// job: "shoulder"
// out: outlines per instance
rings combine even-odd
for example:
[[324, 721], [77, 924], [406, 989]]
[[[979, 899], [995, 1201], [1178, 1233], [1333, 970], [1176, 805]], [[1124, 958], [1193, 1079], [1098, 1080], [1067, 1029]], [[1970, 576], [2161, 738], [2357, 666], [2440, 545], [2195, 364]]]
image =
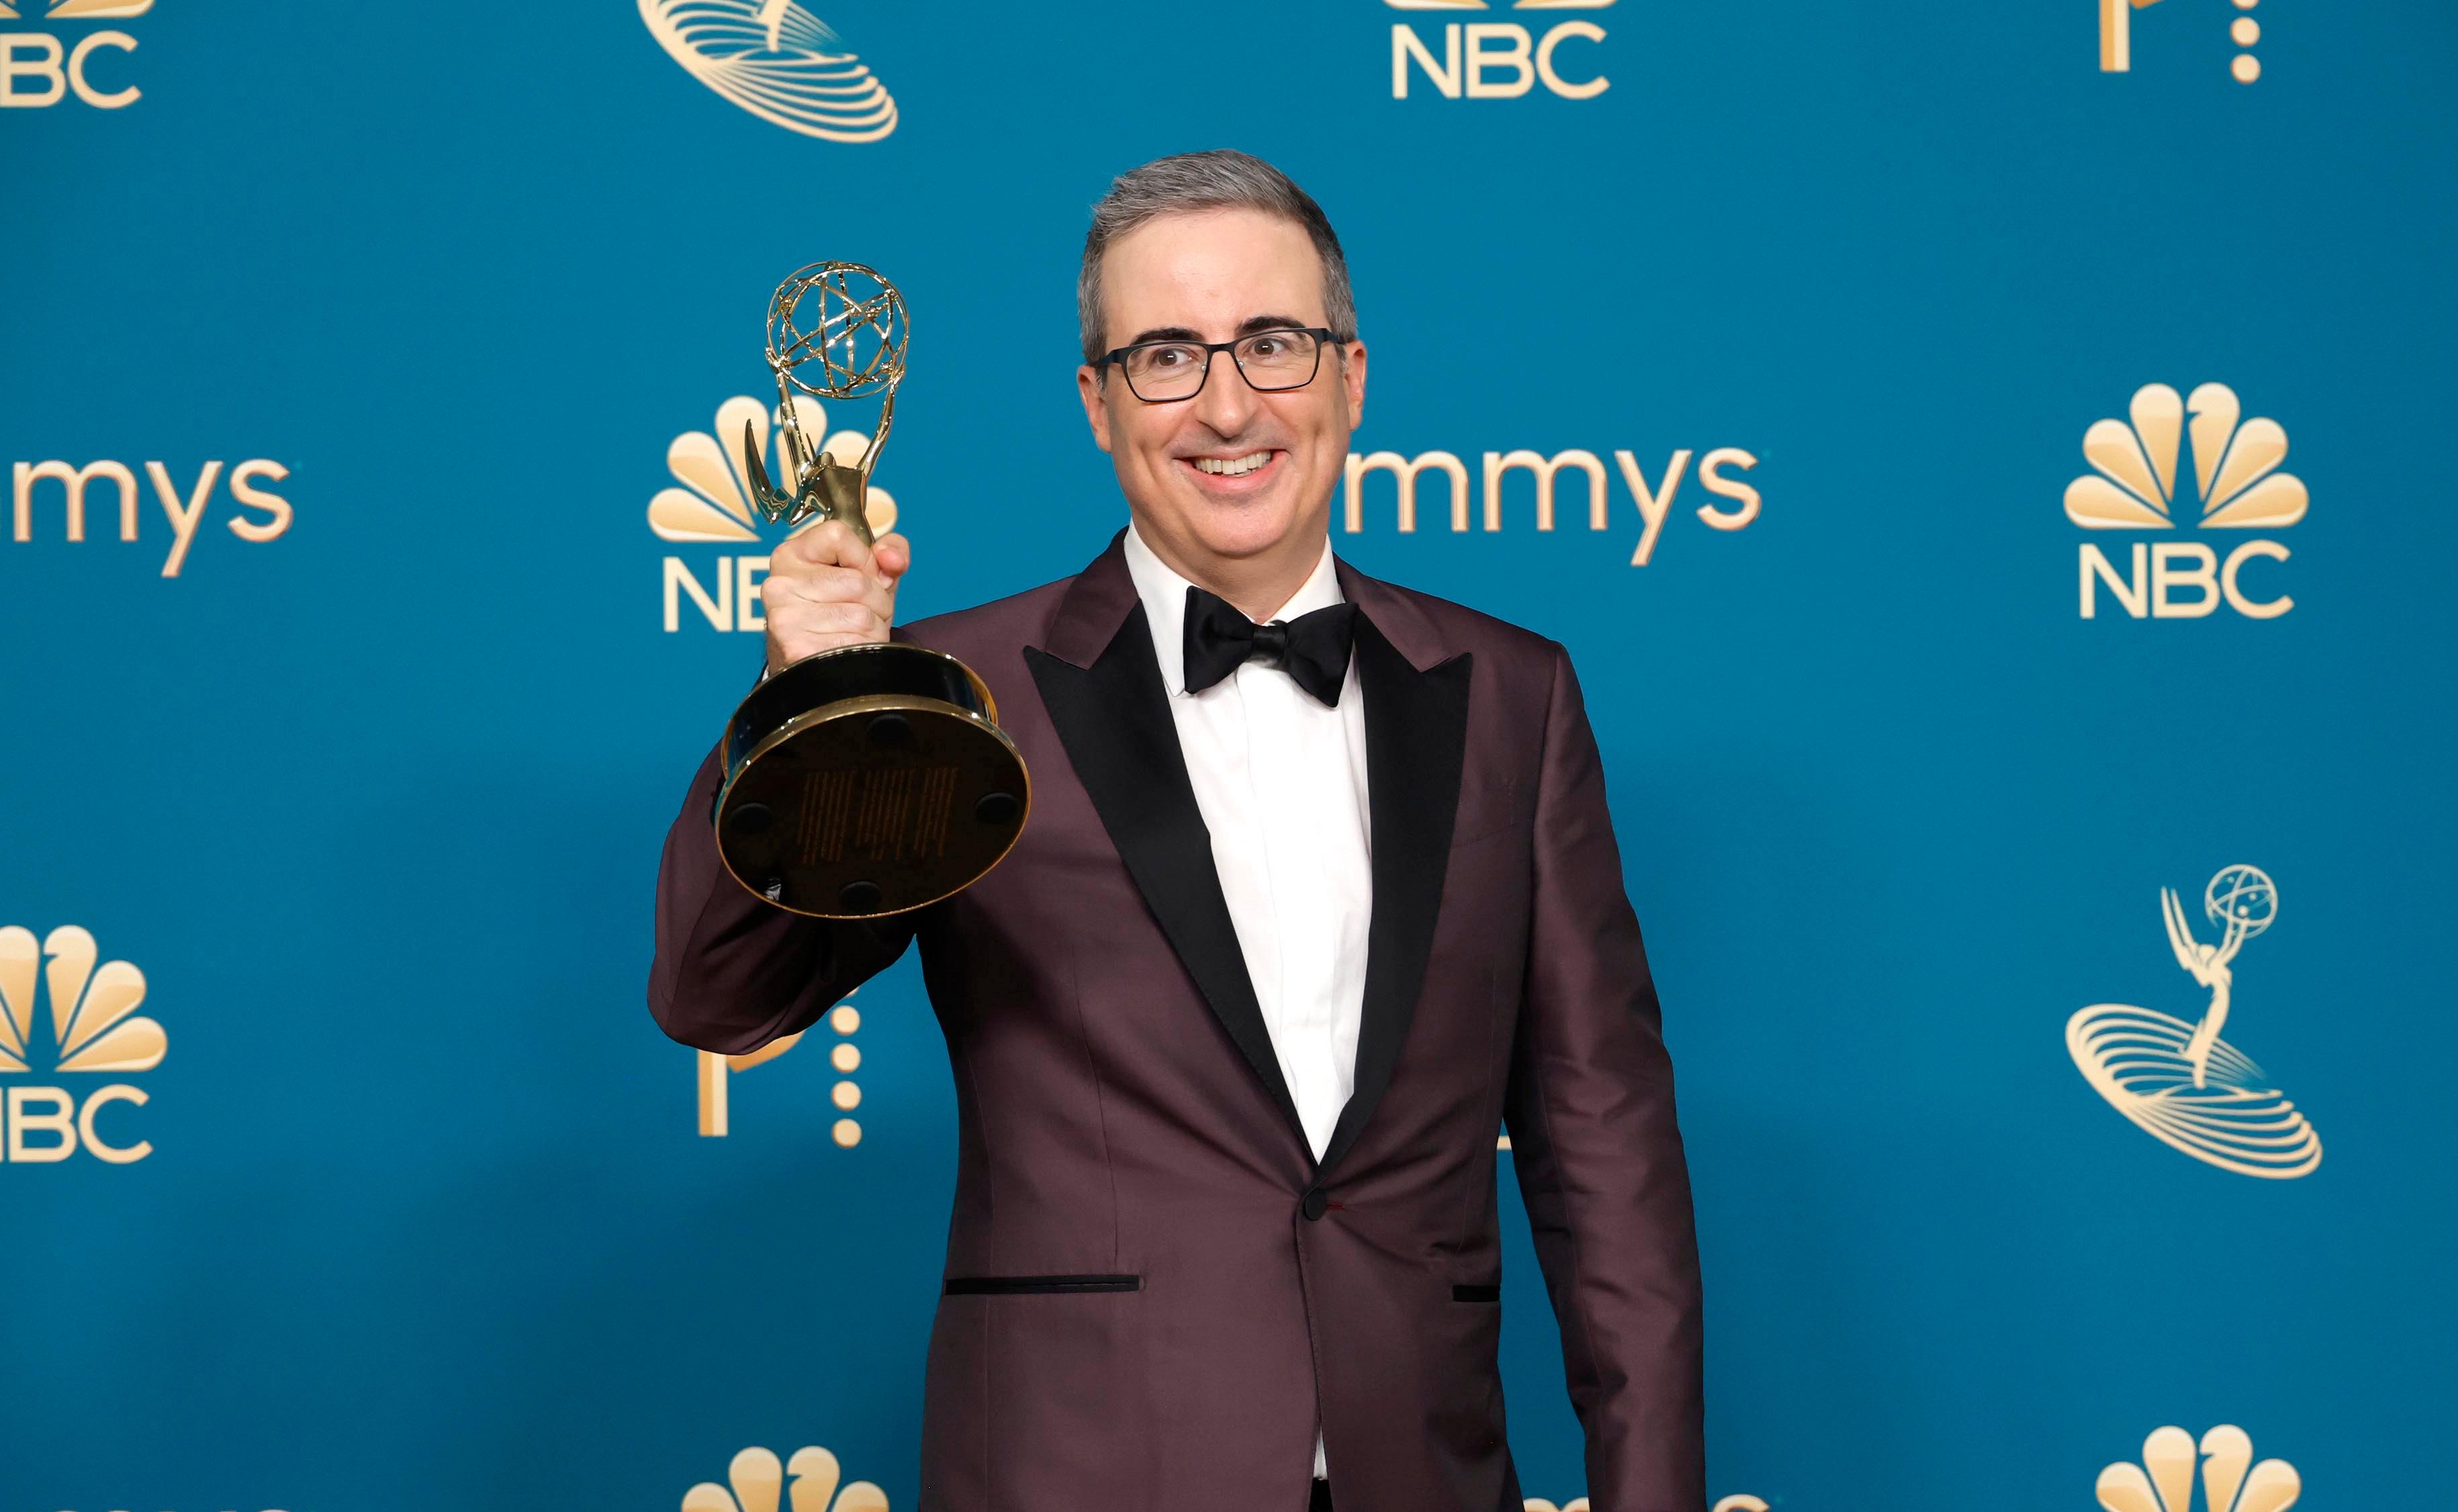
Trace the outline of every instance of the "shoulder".
[[[1397, 642], [1396, 629], [1424, 643], [1422, 649], [1437, 661], [1464, 652], [1474, 657], [1479, 680], [1496, 676], [1512, 685], [1535, 678], [1540, 692], [1568, 653], [1558, 641], [1495, 615], [1434, 594], [1362, 575], [1358, 581], [1360, 608]], [[1386, 627], [1385, 617], [1401, 623]], [[1404, 652], [1420, 649], [1403, 645]]]
[[1073, 574], [974, 607], [944, 612], [898, 626], [894, 637], [946, 652], [964, 659], [1039, 641], [1077, 574]]

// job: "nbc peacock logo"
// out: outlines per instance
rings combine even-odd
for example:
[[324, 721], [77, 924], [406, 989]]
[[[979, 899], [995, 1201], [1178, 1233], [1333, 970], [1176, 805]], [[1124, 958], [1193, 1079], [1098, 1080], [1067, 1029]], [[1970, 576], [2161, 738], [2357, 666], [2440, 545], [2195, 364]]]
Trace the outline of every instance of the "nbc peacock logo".
[[[745, 445], [752, 434], [767, 437], [769, 477], [792, 478], [798, 470], [789, 463], [780, 409], [749, 396], [736, 396], [718, 407], [712, 431], [686, 431], [670, 445], [666, 464], [676, 485], [659, 489], [648, 504], [647, 518], [652, 531], [669, 544], [752, 547], [755, 554], [725, 553], [714, 557], [714, 576], [704, 583], [685, 557], [669, 554], [662, 562], [662, 624], [666, 632], [677, 632], [684, 621], [680, 607], [686, 597], [713, 630], [763, 632], [760, 581], [769, 565], [759, 520], [753, 508]], [[803, 436], [825, 436], [821, 449], [842, 466], [858, 466], [870, 445], [870, 435], [851, 429], [826, 435], [824, 407], [816, 400], [798, 396], [794, 412]], [[865, 514], [875, 534], [893, 528], [898, 511], [893, 496], [874, 484], [865, 492]]]
[[[142, 971], [126, 961], [101, 962], [94, 936], [78, 925], [60, 925], [39, 942], [26, 927], [0, 927], [0, 1164], [31, 1165], [64, 1162], [82, 1151], [107, 1164], [129, 1165], [151, 1155], [151, 1143], [115, 1144], [97, 1127], [97, 1113], [117, 1103], [145, 1106], [149, 1096], [137, 1087], [115, 1083], [89, 1090], [81, 1086], [15, 1083], [16, 1075], [82, 1077], [149, 1071], [164, 1059], [168, 1038], [159, 1023], [135, 1014], [148, 990]], [[37, 996], [48, 996], [49, 1014], [37, 1018]]]
[[773, 1451], [760, 1447], [747, 1448], [736, 1456], [728, 1468], [728, 1485], [706, 1481], [693, 1486], [682, 1498], [679, 1512], [778, 1512], [781, 1496], [792, 1512], [888, 1512], [889, 1502], [882, 1487], [867, 1481], [842, 1482], [840, 1460], [824, 1447], [805, 1446], [782, 1462]]
[[[2276, 1458], [2254, 1462], [2251, 1438], [2237, 1425], [2221, 1424], [2204, 1433], [2198, 1447], [2202, 1497], [2198, 1512], [2286, 1512], [2301, 1497], [2302, 1480], [2292, 1464]], [[2198, 1445], [2184, 1430], [2174, 1425], [2157, 1428], [2143, 1442], [2141, 1462], [2116, 1461], [2101, 1470], [2095, 1487], [2096, 1501], [2108, 1512], [2196, 1512], [2194, 1502]]]
[[[1515, 20], [1477, 19], [1443, 23], [1440, 44], [1406, 22], [1392, 24], [1390, 60], [1392, 99], [1409, 98], [1412, 71], [1444, 98], [1510, 99], [1527, 96], [1538, 85], [1557, 98], [1587, 101], [1603, 93], [1612, 86], [1592, 51], [1607, 41], [1605, 27], [1584, 16], [1559, 20], [1531, 16], [1536, 29]], [[1491, 10], [1499, 0], [1384, 0], [1390, 10], [1423, 12], [1436, 11], [1464, 16]], [[1510, 0], [1511, 11], [1604, 11], [1617, 0]]]
[[24, 9], [40, 9], [45, 21], [123, 19], [143, 15], [152, 9], [155, 0], [0, 0], [0, 20], [19, 19]]
[[893, 133], [899, 117], [893, 97], [834, 31], [792, 0], [637, 0], [642, 19], [665, 52], [710, 90], [754, 115], [806, 136], [845, 143], [874, 142]]
[[[2180, 441], [2190, 439], [2196, 508], [2190, 523], [2210, 530], [2281, 530], [2302, 520], [2310, 501], [2302, 481], [2278, 469], [2289, 449], [2285, 428], [2266, 417], [2242, 420], [2239, 400], [2226, 384], [2206, 382], [2185, 398], [2164, 383], [2145, 385], [2132, 397], [2128, 421], [2101, 419], [2086, 430], [2081, 450], [2093, 470], [2074, 479], [2065, 491], [2064, 509], [2072, 523], [2091, 530], [2169, 530], [2177, 528]], [[2096, 587], [2104, 585], [2132, 618], [2200, 618], [2214, 613], [2222, 603], [2245, 617], [2269, 620], [2287, 613], [2295, 605], [2284, 592], [2264, 601], [2249, 596], [2240, 576], [2256, 558], [2284, 563], [2291, 553], [2274, 539], [2255, 538], [2234, 546], [2223, 559], [2213, 546], [2198, 540], [2136, 541], [2131, 548], [2130, 571], [2120, 574], [2095, 543], [2081, 543], [2078, 563], [2080, 618], [2096, 618]]]
[[[141, 98], [142, 92], [133, 84], [121, 83], [119, 65], [139, 46], [136, 37], [114, 28], [63, 36], [46, 31], [0, 31], [0, 108], [51, 108], [72, 97], [88, 106], [105, 110], [122, 109]], [[0, 22], [31, 18], [46, 23], [115, 21], [145, 15], [153, 7], [152, 0], [0, 0]], [[99, 82], [94, 69], [99, 61], [112, 80]], [[110, 61], [97, 59], [96, 54], [106, 50], [122, 55]]]

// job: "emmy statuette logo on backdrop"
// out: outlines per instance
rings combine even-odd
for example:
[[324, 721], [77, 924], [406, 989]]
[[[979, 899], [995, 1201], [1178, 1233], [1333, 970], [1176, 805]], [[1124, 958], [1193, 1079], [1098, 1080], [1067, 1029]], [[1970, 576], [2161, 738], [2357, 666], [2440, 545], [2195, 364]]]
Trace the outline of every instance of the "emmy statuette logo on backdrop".
[[[754, 547], [758, 554], [717, 554], [712, 576], [704, 582], [687, 558], [670, 554], [663, 559], [663, 630], [676, 633], [686, 621], [680, 608], [686, 597], [707, 625], [719, 632], [764, 632], [760, 583], [769, 560], [751, 496], [750, 436], [765, 435], [772, 477], [789, 469], [782, 404], [772, 406], [749, 396], [736, 396], [718, 407], [713, 432], [688, 431], [677, 437], [666, 454], [669, 471], [679, 486], [658, 490], [647, 507], [648, 526], [659, 538], [671, 543]], [[821, 450], [844, 467], [859, 467], [872, 442], [869, 433], [850, 429], [825, 434], [823, 405], [816, 399], [796, 395], [792, 409], [803, 435], [825, 435]], [[864, 513], [874, 534], [893, 528], [898, 515], [896, 503], [888, 491], [872, 484], [866, 487]], [[781, 539], [792, 531], [780, 529], [773, 533]]]
[[[2132, 68], [2132, 10], [2149, 8], [2159, 0], [2098, 0], [2099, 19], [2100, 70], [2105, 72], [2127, 72]], [[2241, 50], [2230, 62], [2230, 73], [2239, 83], [2250, 84], [2260, 76], [2261, 63], [2250, 51], [2261, 38], [2261, 25], [2248, 13], [2256, 9], [2260, 0], [2233, 0], [2233, 10], [2239, 12], [2226, 28], [2231, 44]]]
[[[2276, 1458], [2254, 1462], [2250, 1437], [2238, 1426], [2223, 1424], [2205, 1432], [2199, 1443], [2201, 1497], [2199, 1512], [2286, 1512], [2301, 1497], [2301, 1477], [2291, 1464]], [[2146, 1438], [2140, 1462], [2117, 1461], [2101, 1470], [2095, 1485], [2096, 1500], [2105, 1512], [2193, 1512], [2198, 1450], [2194, 1440], [2179, 1426], [2162, 1426]]]
[[889, 1501], [882, 1488], [868, 1481], [842, 1482], [842, 1468], [836, 1456], [823, 1447], [805, 1446], [781, 1462], [774, 1452], [760, 1447], [746, 1448], [735, 1457], [728, 1468], [728, 1486], [707, 1481], [690, 1487], [681, 1500], [679, 1512], [779, 1512], [781, 1492], [790, 1512], [888, 1512]]
[[[747, 1054], [730, 1055], [697, 1050], [699, 1133], [703, 1137], [727, 1137], [730, 1132], [730, 1077], [782, 1056], [804, 1039], [809, 1030], [782, 1037]], [[831, 1137], [839, 1148], [851, 1149], [861, 1141], [862, 1129], [850, 1113], [862, 1104], [861, 1089], [849, 1077], [862, 1064], [861, 1050], [850, 1042], [862, 1023], [860, 1008], [850, 1002], [838, 1004], [823, 1020], [839, 1038], [829, 1055], [830, 1064], [842, 1078], [831, 1090], [831, 1104], [845, 1115], [832, 1125]]]
[[[1556, 528], [1556, 484], [1567, 468], [1585, 481], [1588, 524], [1593, 533], [1614, 528], [1614, 493], [1605, 462], [1593, 451], [1573, 447], [1548, 457], [1532, 449], [1482, 452], [1480, 522], [1485, 532], [1501, 532], [1506, 516], [1505, 492], [1511, 473], [1526, 472], [1533, 483], [1533, 528], [1550, 532]], [[1472, 494], [1469, 466], [1455, 453], [1433, 449], [1409, 459], [1393, 450], [1349, 455], [1345, 464], [1344, 529], [1352, 534], [1364, 530], [1364, 493], [1370, 474], [1388, 473], [1395, 482], [1396, 528], [1405, 534], [1418, 529], [1418, 488], [1421, 482], [1444, 485], [1450, 530], [1463, 533], [1470, 530]], [[1652, 487], [1635, 453], [1624, 447], [1612, 452], [1617, 475], [1637, 519], [1638, 534], [1629, 564], [1641, 568], [1651, 561], [1676, 498], [1689, 475], [1694, 453], [1688, 447], [1674, 450]], [[1700, 489], [1729, 503], [1698, 505], [1694, 513], [1708, 528], [1728, 533], [1744, 529], [1758, 519], [1762, 500], [1758, 488], [1731, 474], [1756, 468], [1759, 459], [1744, 448], [1724, 446], [1706, 451], [1696, 469]]]
[[2269, 876], [2253, 865], [2225, 866], [2208, 881], [2202, 899], [2202, 914], [2219, 932], [2216, 942], [2201, 939], [2177, 892], [2161, 888], [2163, 925], [2177, 964], [2209, 996], [2205, 1009], [2193, 1024], [2149, 1008], [2121, 1004], [2091, 1005], [2073, 1015], [2066, 1027], [2067, 1046], [2077, 1067], [2105, 1101], [2153, 1136], [2198, 1160], [2240, 1174], [2278, 1179], [2303, 1177], [2323, 1158], [2320, 1138], [2308, 1121], [2250, 1059], [2218, 1036], [2230, 1017], [2235, 962], [2245, 944], [2270, 928], [2279, 915], [2279, 894]]
[[751, 114], [807, 136], [844, 143], [874, 142], [893, 133], [899, 117], [893, 97], [835, 31], [793, 0], [637, 0], [642, 20], [668, 54], [709, 89]]
[[[59, 1163], [82, 1151], [107, 1164], [125, 1165], [143, 1160], [154, 1150], [150, 1142], [114, 1143], [96, 1125], [97, 1113], [116, 1103], [144, 1107], [148, 1094], [132, 1085], [25, 1085], [19, 1076], [88, 1077], [150, 1071], [165, 1058], [168, 1036], [151, 1017], [133, 1016], [147, 995], [145, 976], [125, 960], [98, 963], [99, 953], [94, 935], [75, 925], [61, 925], [41, 941], [22, 925], [0, 928], [0, 1167]], [[48, 997], [49, 1013], [37, 1016], [37, 997]]]
[[[0, 31], [0, 109], [51, 107], [71, 98], [96, 109], [122, 109], [142, 98], [140, 89], [125, 80], [120, 65], [138, 48], [137, 38], [115, 28], [64, 35], [45, 31]], [[155, 0], [0, 0], [0, 23], [34, 18], [46, 24], [65, 22], [95, 22], [137, 17], [151, 10]], [[108, 50], [124, 56], [106, 60], [95, 55]]]
[[[1606, 29], [1592, 20], [1579, 18], [1557, 21], [1537, 31], [1516, 21], [1448, 22], [1442, 26], [1440, 51], [1410, 23], [1394, 21], [1391, 32], [1391, 98], [1408, 99], [1413, 70], [1445, 99], [1509, 99], [1526, 96], [1539, 85], [1555, 97], [1585, 101], [1606, 93], [1611, 81], [1578, 50], [1566, 50], [1568, 43], [1603, 44]], [[1388, 9], [1410, 11], [1480, 12], [1492, 9], [1488, 0], [1384, 0]], [[1617, 0], [1513, 0], [1512, 11], [1603, 10]]]
[[[2071, 522], [2092, 531], [2168, 531], [2178, 527], [2180, 441], [2190, 440], [2195, 510], [2188, 521], [2204, 529], [2235, 531], [2285, 529], [2304, 518], [2308, 492], [2301, 479], [2277, 470], [2289, 449], [2284, 428], [2266, 417], [2243, 420], [2238, 395], [2225, 384], [2205, 382], [2185, 398], [2164, 383], [2149, 383], [2133, 395], [2128, 421], [2102, 419], [2086, 429], [2081, 450], [2093, 470], [2073, 480], [2064, 494], [2064, 509]], [[2213, 614], [2223, 603], [2240, 616], [2276, 619], [2295, 607], [2287, 593], [2257, 599], [2245, 577], [2254, 562], [2285, 563], [2290, 550], [2275, 540], [2260, 537], [2230, 544], [2225, 555], [2202, 540], [2134, 541], [2128, 570], [2121, 572], [2096, 542], [2082, 542], [2078, 548], [2079, 616], [2095, 619], [2102, 587], [2131, 618], [2198, 618]]]

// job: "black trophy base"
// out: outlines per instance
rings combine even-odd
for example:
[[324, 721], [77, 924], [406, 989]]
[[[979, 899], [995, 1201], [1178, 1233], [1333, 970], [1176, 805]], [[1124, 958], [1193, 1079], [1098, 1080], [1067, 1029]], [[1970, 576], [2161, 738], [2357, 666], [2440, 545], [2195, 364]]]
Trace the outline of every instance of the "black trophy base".
[[726, 740], [727, 779], [716, 803], [717, 839], [723, 862], [741, 884], [782, 909], [823, 919], [867, 919], [921, 907], [962, 890], [993, 868], [1020, 836], [1029, 807], [1028, 775], [1012, 742], [998, 727], [987, 689], [960, 661], [926, 648], [893, 643], [841, 648], [805, 659], [770, 677], [739, 708]]

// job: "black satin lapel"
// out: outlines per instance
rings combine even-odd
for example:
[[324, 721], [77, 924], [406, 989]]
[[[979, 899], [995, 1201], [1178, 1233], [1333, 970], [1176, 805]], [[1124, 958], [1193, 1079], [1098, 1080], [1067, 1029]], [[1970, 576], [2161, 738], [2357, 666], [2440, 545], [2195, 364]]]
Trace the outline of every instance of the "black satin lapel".
[[1102, 823], [1163, 932], [1215, 1014], [1310, 1154], [1310, 1149], [1272, 1045], [1218, 876], [1208, 835], [1188, 777], [1143, 610], [1138, 603], [1093, 666], [1082, 668], [1034, 648], [1025, 653], [1050, 717]]
[[1463, 771], [1471, 657], [1465, 652], [1420, 673], [1361, 612], [1357, 621], [1355, 648], [1366, 730], [1373, 892], [1366, 975], [1352, 1093], [1339, 1118], [1321, 1165], [1327, 1171], [1351, 1149], [1389, 1086], [1421, 992], [1436, 927]]

